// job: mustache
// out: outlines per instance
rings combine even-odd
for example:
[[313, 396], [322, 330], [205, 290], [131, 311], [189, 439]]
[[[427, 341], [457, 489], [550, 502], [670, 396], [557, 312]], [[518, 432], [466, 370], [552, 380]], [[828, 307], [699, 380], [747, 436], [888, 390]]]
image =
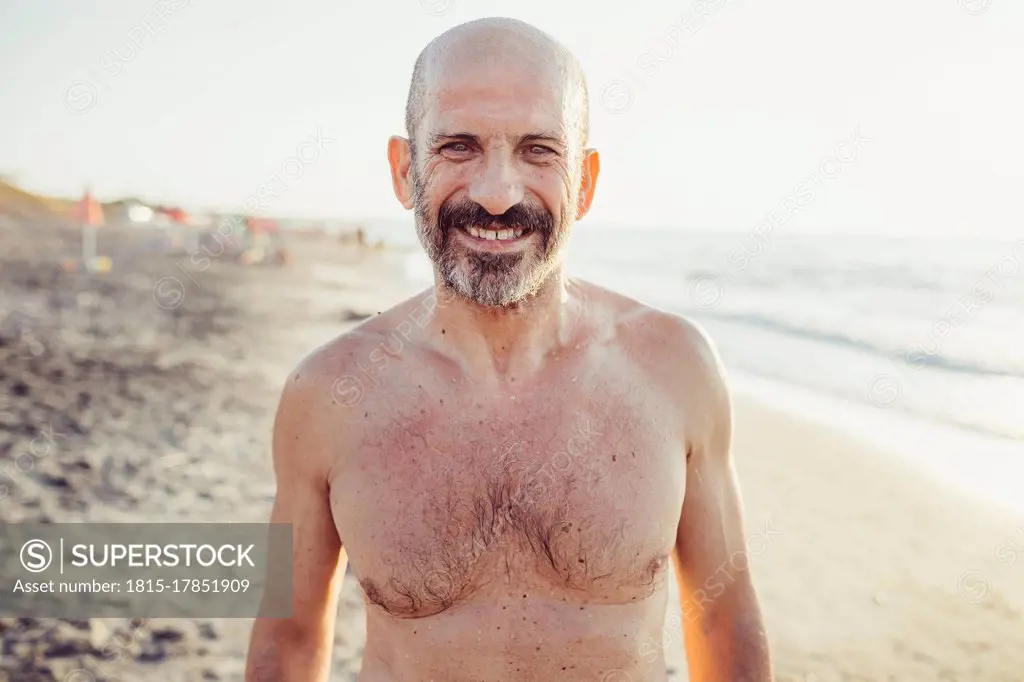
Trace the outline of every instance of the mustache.
[[508, 228], [536, 231], [549, 236], [554, 230], [554, 218], [549, 212], [542, 208], [522, 203], [514, 205], [502, 214], [494, 215], [475, 202], [468, 200], [442, 204], [438, 214], [437, 224], [446, 233], [455, 228], [463, 228], [471, 226], [499, 229]]

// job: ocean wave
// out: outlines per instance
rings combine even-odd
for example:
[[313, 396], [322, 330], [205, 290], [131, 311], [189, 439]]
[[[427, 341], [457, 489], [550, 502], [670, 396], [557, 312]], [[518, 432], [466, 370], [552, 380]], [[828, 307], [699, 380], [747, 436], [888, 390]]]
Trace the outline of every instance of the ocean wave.
[[701, 316], [744, 324], [827, 343], [839, 345], [876, 354], [888, 360], [906, 364], [912, 371], [923, 366], [953, 372], [995, 377], [1006, 376], [1024, 379], [1024, 370], [1015, 366], [992, 364], [983, 364], [971, 359], [951, 357], [938, 353], [925, 353], [913, 348], [896, 348], [833, 330], [817, 329], [793, 323], [781, 317], [770, 317], [748, 313], [733, 313], [725, 311], [700, 310]]

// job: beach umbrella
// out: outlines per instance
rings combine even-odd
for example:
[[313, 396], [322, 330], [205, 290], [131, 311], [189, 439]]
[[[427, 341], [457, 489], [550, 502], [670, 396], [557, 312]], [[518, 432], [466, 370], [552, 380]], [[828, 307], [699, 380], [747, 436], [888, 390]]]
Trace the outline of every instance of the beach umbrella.
[[102, 206], [92, 195], [90, 189], [87, 188], [82, 199], [75, 205], [74, 214], [75, 219], [80, 223], [82, 235], [82, 251], [81, 255], [83, 266], [89, 271], [102, 270], [109, 270], [109, 258], [97, 258], [97, 237], [96, 228], [104, 225], [104, 218]]
[[86, 189], [83, 198], [75, 205], [75, 217], [82, 223], [94, 227], [102, 226], [104, 223], [104, 218], [102, 206], [91, 194], [90, 190]]
[[183, 209], [179, 207], [166, 208], [166, 215], [169, 217], [178, 233], [182, 237], [182, 241], [185, 251], [191, 253], [195, 252], [199, 246], [198, 232], [193, 218]]

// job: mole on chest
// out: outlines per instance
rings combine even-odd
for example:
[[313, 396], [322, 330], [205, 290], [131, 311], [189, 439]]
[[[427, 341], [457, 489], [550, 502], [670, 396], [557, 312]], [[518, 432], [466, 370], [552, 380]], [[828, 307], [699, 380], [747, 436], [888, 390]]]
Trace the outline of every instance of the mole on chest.
[[637, 486], [624, 480], [615, 481], [608, 470], [597, 470], [595, 463], [572, 459], [544, 461], [506, 449], [482, 471], [425, 475], [416, 481], [420, 496], [408, 506], [409, 513], [402, 518], [380, 519], [376, 562], [380, 569], [360, 580], [368, 599], [394, 615], [409, 616], [441, 612], [494, 582], [512, 584], [529, 579], [570, 591], [611, 597], [618, 591], [630, 588], [649, 589], [666, 564], [665, 529], [640, 521], [657, 515], [654, 498], [643, 496]]
[[637, 401], [597, 404], [578, 395], [564, 397], [564, 402], [550, 395], [508, 405], [509, 409], [496, 417], [492, 399], [487, 414], [473, 399], [445, 397], [444, 406], [407, 405], [368, 436], [360, 449], [360, 478], [341, 483], [345, 490], [359, 489], [360, 509], [338, 511], [339, 530], [368, 601], [401, 618], [433, 615], [490, 590], [534, 586], [576, 600], [628, 601], [648, 596], [665, 570], [681, 506], [685, 472], [672, 466], [671, 443], [663, 426]]

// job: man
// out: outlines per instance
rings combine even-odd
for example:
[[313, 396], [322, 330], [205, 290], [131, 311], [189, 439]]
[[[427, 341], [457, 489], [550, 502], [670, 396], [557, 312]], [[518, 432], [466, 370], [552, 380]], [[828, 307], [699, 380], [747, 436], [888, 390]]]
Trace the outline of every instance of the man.
[[580, 65], [562, 46], [536, 28], [510, 19], [487, 19], [456, 26], [428, 44], [415, 65], [407, 110], [408, 139], [393, 137], [387, 147], [395, 193], [406, 209], [414, 209], [419, 237], [436, 270], [435, 286], [310, 353], [284, 388], [275, 424], [274, 457], [278, 488], [271, 521], [294, 525], [294, 615], [289, 619], [256, 621], [246, 677], [251, 682], [328, 680], [339, 584], [349, 560], [366, 596], [367, 638], [359, 680], [366, 682], [553, 680], [652, 682], [668, 677], [660, 642], [666, 614], [669, 557], [674, 558], [687, 616], [683, 633], [693, 682], [764, 682], [772, 677], [759, 607], [745, 561], [730, 560], [745, 552], [740, 500], [730, 453], [731, 411], [719, 360], [709, 341], [692, 323], [563, 274], [562, 257], [571, 228], [591, 207], [600, 170], [598, 152], [587, 148], [588, 100]]

